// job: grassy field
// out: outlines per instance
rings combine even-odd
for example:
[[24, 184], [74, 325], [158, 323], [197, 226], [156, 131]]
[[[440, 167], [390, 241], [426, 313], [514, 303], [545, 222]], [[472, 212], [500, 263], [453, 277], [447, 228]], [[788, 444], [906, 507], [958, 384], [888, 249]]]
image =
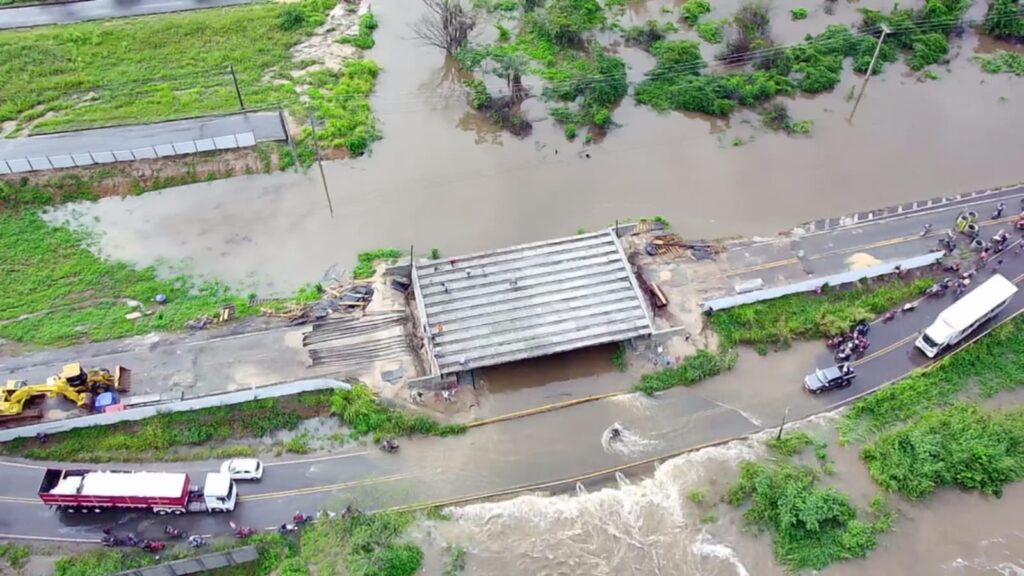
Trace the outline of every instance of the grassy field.
[[737, 359], [735, 352], [731, 350], [717, 354], [704, 350], [698, 350], [695, 355], [685, 358], [677, 365], [655, 372], [642, 375], [640, 382], [634, 385], [633, 390], [649, 395], [678, 386], [688, 386], [732, 369]]
[[709, 320], [726, 348], [740, 343], [755, 345], [760, 353], [765, 353], [770, 346], [779, 347], [787, 345], [790, 341], [823, 338], [849, 331], [858, 320], [870, 320], [923, 293], [934, 282], [927, 277], [910, 282], [891, 282], [873, 285], [861, 284], [849, 289], [831, 289], [821, 295], [809, 294], [798, 294], [715, 312]]
[[[136, 269], [125, 263], [100, 259], [86, 248], [89, 238], [66, 228], [49, 226], [36, 212], [0, 213], [0, 283], [0, 338], [20, 342], [51, 346], [62, 346], [91, 341], [99, 341], [158, 331], [183, 329], [188, 321], [204, 315], [216, 316], [221, 305], [234, 304], [240, 317], [258, 313], [243, 297], [216, 283], [196, 283], [185, 277], [161, 279], [153, 268]], [[127, 298], [142, 303], [149, 314], [135, 320], [126, 320], [125, 315], [134, 310], [126, 304]], [[152, 303], [156, 294], [164, 294], [169, 298], [165, 306]]]
[[[302, 0], [297, 5], [273, 2], [156, 16], [42, 27], [0, 33], [0, 121], [17, 121], [16, 134], [48, 132], [99, 126], [157, 121], [240, 110], [230, 70], [233, 65], [246, 108], [297, 107], [299, 98], [290, 71], [308, 66], [310, 62], [294, 62], [290, 48], [313, 33], [337, 0]], [[370, 61], [357, 61], [335, 74], [323, 70], [315, 77], [314, 104], [321, 121], [325, 123], [323, 145], [347, 148], [357, 156], [379, 137], [367, 98], [375, 83], [378, 68]]]

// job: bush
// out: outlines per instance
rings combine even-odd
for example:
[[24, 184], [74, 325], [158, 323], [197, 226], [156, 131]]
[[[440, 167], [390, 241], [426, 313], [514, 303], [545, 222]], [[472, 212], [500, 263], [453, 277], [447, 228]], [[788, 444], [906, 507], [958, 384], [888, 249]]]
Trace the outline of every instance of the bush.
[[547, 17], [547, 22], [553, 39], [557, 42], [563, 44], [571, 44], [580, 40], [582, 34], [604, 24], [606, 20], [603, 9], [597, 0], [550, 0], [545, 9]]
[[772, 533], [775, 557], [782, 564], [793, 571], [804, 569], [821, 570], [833, 562], [853, 558], [864, 558], [877, 544], [877, 535], [891, 528], [892, 512], [877, 513], [874, 522], [868, 523], [857, 519], [858, 513], [845, 495], [832, 488], [820, 488], [817, 483], [817, 475], [812, 468], [788, 464], [766, 465], [748, 461], [743, 463], [738, 481], [729, 490], [725, 501], [736, 507], [750, 500], [751, 504], [744, 514], [746, 524]]
[[987, 412], [974, 405], [958, 403], [945, 410], [927, 412], [916, 422], [897, 430], [883, 434], [876, 442], [863, 448], [862, 455], [873, 478], [883, 487], [913, 500], [924, 498], [937, 488], [947, 486], [967, 490], [977, 490], [1000, 497], [1004, 485], [1024, 479], [1024, 410], [1019, 409], [1004, 413]]
[[566, 138], [571, 141], [575, 139], [577, 135], [578, 127], [574, 124], [570, 123], [565, 125], [564, 130]]
[[662, 24], [655, 20], [649, 20], [642, 26], [633, 26], [625, 30], [623, 34], [623, 39], [625, 44], [631, 46], [640, 46], [645, 48], [657, 41], [664, 39], [667, 34], [678, 31], [678, 28], [670, 22]]
[[909, 59], [909, 65], [913, 70], [918, 71], [929, 65], [938, 63], [944, 59], [948, 52], [949, 46], [945, 36], [937, 33], [924, 34], [914, 38], [912, 55]]
[[291, 31], [299, 29], [305, 26], [307, 21], [305, 12], [299, 4], [289, 4], [285, 6], [280, 15], [280, 20], [279, 24], [281, 29], [285, 31]]
[[367, 386], [358, 382], [349, 390], [337, 389], [331, 400], [331, 412], [339, 417], [359, 435], [373, 434], [376, 440], [388, 436], [400, 436], [416, 434], [444, 436], [462, 433], [466, 429], [464, 425], [443, 425], [425, 415], [412, 413], [394, 409], [381, 405]]
[[696, 30], [699, 37], [710, 44], [717, 44], [722, 41], [724, 28], [727, 21], [723, 20], [701, 23], [696, 24]]
[[366, 252], [359, 253], [357, 257], [357, 264], [353, 270], [353, 278], [357, 280], [370, 278], [374, 276], [377, 262], [393, 260], [400, 258], [404, 254], [401, 250], [390, 248], [385, 248]]
[[335, 518], [312, 524], [304, 528], [301, 538], [301, 558], [306, 566], [314, 573], [322, 575], [345, 573], [350, 576], [411, 576], [419, 571], [423, 560], [423, 552], [416, 546], [401, 541], [402, 536], [413, 519], [412, 514], [383, 512], [370, 515], [358, 514], [349, 518]]
[[975, 58], [981, 62], [982, 70], [988, 73], [1010, 73], [1019, 76], [1024, 76], [1024, 55], [1019, 54], [1002, 50], [998, 50], [993, 56], [979, 56]]
[[[775, 436], [768, 441], [768, 446], [773, 450], [783, 456], [790, 457], [797, 455], [807, 448], [812, 446], [818, 449], [824, 450], [826, 444], [820, 441], [803, 431], [786, 432], [781, 438]], [[827, 453], [823, 456], [819, 455], [819, 459], [823, 460], [827, 458]]]
[[806, 19], [809, 15], [808, 9], [802, 8], [795, 8], [790, 11], [793, 20], [802, 20]]
[[771, 48], [774, 44], [770, 31], [770, 12], [767, 4], [760, 1], [748, 1], [740, 7], [733, 19], [732, 26], [732, 32], [727, 40], [725, 48], [719, 58], [731, 62], [745, 62], [752, 59], [751, 53]]
[[470, 104], [473, 109], [477, 110], [481, 110], [485, 108], [491, 103], [492, 99], [483, 80], [473, 79], [464, 80], [464, 84], [470, 91]]
[[682, 17], [690, 26], [695, 26], [698, 22], [700, 17], [711, 12], [712, 7], [708, 0], [687, 0], [681, 8]]
[[737, 357], [734, 351], [728, 351], [716, 354], [703, 349], [698, 351], [695, 355], [685, 358], [677, 365], [660, 371], [643, 375], [639, 383], [634, 386], [632, 390], [650, 395], [679, 386], [688, 386], [732, 369], [735, 364]]
[[1024, 14], [1022, 14], [1019, 0], [995, 0], [989, 4], [989, 10], [984, 22], [983, 30], [986, 34], [998, 38], [1010, 40], [1019, 40], [1024, 39]]

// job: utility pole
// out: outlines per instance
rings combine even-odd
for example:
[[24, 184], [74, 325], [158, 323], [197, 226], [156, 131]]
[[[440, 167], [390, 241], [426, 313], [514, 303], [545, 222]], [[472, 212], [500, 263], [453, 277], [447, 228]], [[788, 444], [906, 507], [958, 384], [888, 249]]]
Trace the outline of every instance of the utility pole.
[[233, 67], [233, 64], [229, 64], [229, 69], [233, 82], [239, 104], [241, 110], [245, 110], [245, 106], [240, 89], [235, 71]]
[[848, 122], [851, 122], [862, 98], [867, 86], [868, 82], [872, 76], [874, 67], [886, 34], [890, 32], [889, 28], [884, 24], [881, 26], [882, 32], [872, 58], [859, 94], [858, 95], [854, 106], [848, 119]]
[[789, 408], [787, 405], [777, 436], [777, 440], [781, 440], [784, 428], [788, 418], [788, 414]]
[[307, 111], [310, 118], [310, 124], [312, 133], [311, 136], [315, 150], [316, 160], [319, 170], [326, 199], [328, 204], [330, 214], [333, 219], [333, 206], [328, 187], [321, 158], [321, 154], [317, 138], [316, 127], [316, 120], [312, 108], [307, 106]]

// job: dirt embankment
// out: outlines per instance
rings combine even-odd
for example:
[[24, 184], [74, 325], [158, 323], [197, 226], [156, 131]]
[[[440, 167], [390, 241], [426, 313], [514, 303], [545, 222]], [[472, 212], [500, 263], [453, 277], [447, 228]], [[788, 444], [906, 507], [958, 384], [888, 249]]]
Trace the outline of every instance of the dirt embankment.
[[268, 173], [294, 165], [290, 149], [284, 144], [262, 144], [254, 148], [203, 153], [193, 155], [118, 163], [78, 168], [50, 170], [0, 176], [0, 183], [8, 183], [13, 191], [11, 199], [0, 196], [0, 208], [18, 207], [18, 195], [49, 194], [55, 202], [95, 199], [112, 196], [126, 196], [171, 187], [247, 174]]

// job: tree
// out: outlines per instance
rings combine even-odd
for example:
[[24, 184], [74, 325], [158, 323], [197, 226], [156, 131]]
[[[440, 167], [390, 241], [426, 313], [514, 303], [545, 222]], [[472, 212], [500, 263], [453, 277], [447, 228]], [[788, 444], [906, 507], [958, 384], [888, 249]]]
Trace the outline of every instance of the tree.
[[495, 65], [494, 74], [504, 79], [510, 91], [511, 98], [515, 101], [523, 100], [527, 96], [527, 91], [522, 82], [522, 76], [528, 71], [529, 63], [528, 59], [522, 54], [517, 52], [511, 53], [495, 57]]
[[562, 44], [571, 44], [579, 41], [583, 33], [602, 25], [606, 20], [603, 9], [597, 0], [552, 0], [546, 5], [546, 10], [554, 40]]
[[448, 54], [453, 54], [465, 45], [476, 23], [475, 17], [464, 9], [459, 0], [422, 0], [429, 11], [410, 27], [417, 38], [429, 45], [444, 49]]

